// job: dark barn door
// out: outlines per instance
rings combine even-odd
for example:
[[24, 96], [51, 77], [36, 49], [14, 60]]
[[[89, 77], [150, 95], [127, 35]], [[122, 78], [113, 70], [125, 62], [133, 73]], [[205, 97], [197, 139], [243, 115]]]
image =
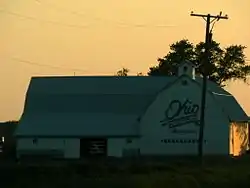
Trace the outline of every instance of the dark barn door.
[[80, 139], [80, 154], [81, 158], [85, 158], [100, 157], [106, 157], [107, 155], [107, 139], [99, 138], [84, 138]]

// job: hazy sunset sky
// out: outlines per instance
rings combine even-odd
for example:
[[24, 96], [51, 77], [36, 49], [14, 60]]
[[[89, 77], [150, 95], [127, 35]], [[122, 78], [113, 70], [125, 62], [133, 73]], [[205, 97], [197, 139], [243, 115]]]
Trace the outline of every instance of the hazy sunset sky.
[[[178, 40], [186, 38], [195, 43], [204, 40], [205, 22], [202, 18], [190, 17], [190, 12], [217, 14], [221, 11], [229, 16], [229, 20], [222, 20], [215, 25], [213, 38], [224, 46], [232, 44], [240, 44], [249, 46], [245, 54], [250, 58], [250, 0], [212, 0], [208, 1], [198, 0], [177, 0], [173, 1], [161, 0], [93, 0], [89, 1], [81, 0], [0, 0], [0, 77], [0, 121], [19, 119], [23, 109], [25, 95], [31, 76], [44, 75], [75, 75], [101, 75], [113, 75], [119, 68], [128, 67], [133, 75], [139, 72], [146, 73], [149, 67], [157, 63], [156, 59], [167, 54], [170, 44]], [[250, 86], [239, 82], [229, 83], [227, 88], [236, 98], [250, 116]]]

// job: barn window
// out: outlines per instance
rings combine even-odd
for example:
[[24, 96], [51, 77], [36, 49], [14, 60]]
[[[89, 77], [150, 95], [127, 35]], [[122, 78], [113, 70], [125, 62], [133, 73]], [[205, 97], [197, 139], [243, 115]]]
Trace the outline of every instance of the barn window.
[[182, 86], [183, 84], [184, 86], [188, 84], [187, 80], [182, 80], [181, 84], [182, 82]]
[[128, 144], [132, 143], [132, 139], [128, 139], [130, 138], [126, 139], [126, 143]]
[[35, 144], [35, 146], [38, 142], [38, 140], [37, 139], [33, 139], [33, 144]]
[[184, 72], [187, 72], [188, 68], [187, 66], [184, 66], [183, 69]]

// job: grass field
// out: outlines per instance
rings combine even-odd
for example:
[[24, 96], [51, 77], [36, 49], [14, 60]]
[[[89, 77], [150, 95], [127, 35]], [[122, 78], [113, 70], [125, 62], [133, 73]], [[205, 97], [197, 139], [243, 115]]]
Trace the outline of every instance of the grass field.
[[203, 188], [232, 187], [250, 187], [250, 157], [246, 157], [239, 159], [230, 159], [226, 158], [206, 159], [202, 168], [195, 159], [159, 159], [149, 160], [135, 159], [102, 161], [94, 161], [86, 163], [75, 161], [58, 161], [51, 163], [47, 162], [42, 164], [27, 162], [19, 164], [12, 162], [6, 162], [2, 161], [1, 166], [0, 183], [0, 187], [7, 188], [55, 188], [59, 187], [62, 188], [66, 187], [75, 188], [109, 187], [116, 188], [168, 188], [194, 188], [199, 187]]

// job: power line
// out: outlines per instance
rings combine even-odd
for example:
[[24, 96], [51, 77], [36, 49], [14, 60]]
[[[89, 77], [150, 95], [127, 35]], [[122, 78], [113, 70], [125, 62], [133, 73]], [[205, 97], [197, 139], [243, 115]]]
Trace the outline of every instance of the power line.
[[[83, 25], [69, 24], [55, 21], [47, 20], [42, 20], [35, 17], [21, 14], [7, 10], [0, 9], [0, 12], [3, 13], [11, 15], [19, 18], [26, 19], [34, 21], [39, 21], [37, 22], [45, 23], [49, 24], [62, 26], [67, 27], [82, 29], [86, 29], [90, 27], [90, 25]], [[156, 25], [152, 27], [159, 28], [166, 28], [175, 27], [177, 26], [171, 25]], [[135, 24], [131, 26], [135, 28], [148, 28], [148, 26], [144, 24]], [[130, 25], [115, 25], [124, 28], [128, 27]]]
[[[49, 7], [60, 11], [64, 11], [77, 16], [84, 16], [85, 18], [86, 14], [85, 13], [81, 13], [76, 11], [74, 11], [58, 6], [55, 4], [51, 2], [44, 1], [38, 0], [33, 0], [36, 2], [40, 4], [40, 5], [42, 4], [46, 4], [52, 7]], [[94, 16], [93, 18], [97, 20], [101, 20], [101, 21], [104, 19]]]
[[[76, 11], [69, 10], [69, 9], [58, 6], [55, 4], [47, 1], [35, 0], [34, 1], [40, 4], [46, 4], [50, 6], [50, 8], [53, 8], [57, 10], [61, 11], [61, 10], [77, 16], [84, 17], [82, 16], [86, 17], [88, 15], [85, 13], [83, 13]], [[91, 17], [98, 21], [108, 21], [108, 22], [116, 24], [124, 27], [125, 26], [129, 26], [141, 28], [139, 27], [149, 27], [151, 26], [148, 24], [143, 24], [131, 23], [119, 22], [121, 21], [108, 20], [101, 17], [98, 17], [94, 15], [91, 16]], [[153, 27], [176, 27], [176, 25], [166, 25], [162, 24], [164, 25], [151, 25]]]
[[90, 26], [88, 25], [77, 25], [64, 23], [55, 21], [45, 20], [41, 20], [35, 17], [25, 15], [21, 14], [6, 10], [0, 9], [0, 12], [4, 13], [17, 17], [24, 19], [32, 20], [33, 21], [37, 21], [43, 23], [48, 23], [50, 24], [63, 26], [77, 28], [86, 28]]
[[50, 65], [46, 64], [42, 64], [31, 61], [25, 60], [18, 58], [10, 58], [11, 60], [22, 63], [33, 65], [38, 66], [51, 68], [55, 69], [59, 69], [73, 71], [82, 72], [86, 72], [86, 70], [74, 68], [68, 68], [57, 66]]

